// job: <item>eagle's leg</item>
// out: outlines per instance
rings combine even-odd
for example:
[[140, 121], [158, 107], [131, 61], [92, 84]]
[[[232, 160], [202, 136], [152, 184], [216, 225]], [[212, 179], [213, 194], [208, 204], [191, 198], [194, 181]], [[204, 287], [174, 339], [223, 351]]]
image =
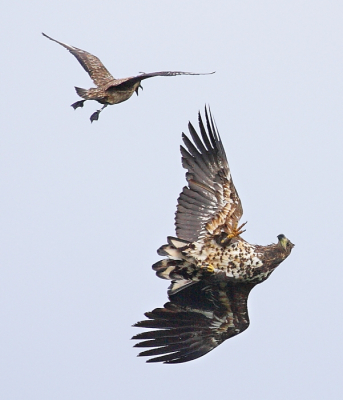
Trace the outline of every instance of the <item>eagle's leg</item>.
[[246, 222], [244, 223], [238, 227], [237, 228], [238, 223], [236, 221], [234, 228], [233, 226], [232, 232], [226, 237], [229, 239], [231, 239], [238, 236], [247, 230], [244, 229], [243, 231], [242, 228], [248, 223]]
[[214, 238], [218, 245], [224, 247], [228, 246], [231, 242], [231, 239], [238, 236], [242, 233], [246, 231], [241, 229], [246, 225], [247, 222], [246, 222], [238, 227], [236, 222], [230, 234], [226, 233], [228, 232], [222, 231], [218, 236], [217, 234]]
[[71, 105], [74, 109], [74, 110], [80, 107], [83, 107], [84, 106], [84, 102], [87, 100], [81, 100], [79, 101], [78, 101], [74, 103]]
[[99, 118], [100, 113], [103, 109], [107, 107], [107, 104], [103, 104], [105, 105], [99, 110], [98, 110], [91, 115], [90, 119], [91, 123], [94, 121], [98, 120]]
[[213, 265], [209, 263], [205, 262], [203, 262], [200, 267], [202, 271], [208, 273], [213, 274], [215, 271], [215, 269]]

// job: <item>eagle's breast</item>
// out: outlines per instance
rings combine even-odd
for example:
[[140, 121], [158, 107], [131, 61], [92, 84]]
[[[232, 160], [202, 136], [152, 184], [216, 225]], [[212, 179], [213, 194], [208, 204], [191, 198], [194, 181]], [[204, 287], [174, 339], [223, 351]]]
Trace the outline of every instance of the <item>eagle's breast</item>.
[[231, 243], [226, 246], [222, 246], [212, 237], [209, 239], [195, 243], [188, 249], [184, 253], [187, 259], [192, 258], [197, 265], [205, 264], [209, 264], [218, 270], [224, 271], [227, 277], [239, 281], [259, 282], [267, 278], [272, 271], [264, 268], [263, 258], [263, 254], [257, 251], [256, 246], [249, 244], [241, 238], [233, 239]]

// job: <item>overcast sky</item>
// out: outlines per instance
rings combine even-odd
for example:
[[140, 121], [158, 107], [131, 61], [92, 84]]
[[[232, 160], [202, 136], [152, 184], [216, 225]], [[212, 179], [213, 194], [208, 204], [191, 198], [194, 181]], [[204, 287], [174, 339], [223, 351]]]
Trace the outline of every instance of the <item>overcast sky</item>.
[[[70, 1], [12, 1], [3, 6], [0, 38], [2, 53], [1, 71], [0, 216], [1, 235], [0, 266], [0, 398], [6, 400], [177, 399], [294, 400], [340, 399], [342, 392], [342, 239], [343, 3], [331, 1], [185, 1]], [[252, 290], [249, 300], [250, 328], [200, 359], [181, 365], [150, 365], [140, 358], [129, 337], [141, 331], [130, 326], [143, 318], [143, 313], [166, 303], [168, 282], [156, 278], [150, 266], [160, 259], [155, 250], [174, 234], [174, 216], [177, 198], [185, 182], [178, 149], [189, 119], [196, 124], [197, 112], [209, 103], [225, 147], [234, 180], [244, 208], [243, 222], [249, 221], [243, 236], [249, 243], [268, 244], [277, 241], [276, 235], [283, 233], [296, 245], [291, 255], [266, 282]], [[79, 99], [73, 86], [88, 88], [93, 84], [71, 53], [42, 36], [41, 32], [97, 55], [116, 78], [162, 70], [205, 72], [216, 71], [216, 75], [156, 78], [143, 81], [144, 90], [126, 102], [106, 108], [98, 121], [91, 124], [88, 118], [100, 105], [91, 101], [75, 111], [69, 106]]]

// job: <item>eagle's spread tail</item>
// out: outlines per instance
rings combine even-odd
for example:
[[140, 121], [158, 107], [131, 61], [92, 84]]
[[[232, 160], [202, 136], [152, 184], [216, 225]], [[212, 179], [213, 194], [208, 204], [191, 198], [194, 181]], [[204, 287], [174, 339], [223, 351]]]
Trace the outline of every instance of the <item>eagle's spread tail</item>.
[[172, 283], [168, 289], [168, 295], [172, 295], [201, 280], [209, 275], [208, 269], [193, 263], [187, 259], [187, 252], [195, 246], [189, 241], [169, 236], [167, 239], [168, 243], [160, 247], [157, 252], [161, 256], [166, 256], [169, 258], [161, 260], [153, 265], [152, 267], [156, 272], [157, 276], [163, 279], [172, 280]]
[[191, 242], [170, 236], [168, 236], [167, 239], [168, 244], [161, 246], [157, 251], [158, 254], [162, 256], [168, 256], [169, 258], [178, 259], [182, 259], [182, 251], [183, 251], [189, 248], [191, 244]]
[[168, 289], [168, 294], [170, 295], [174, 294], [187, 287], [197, 282], [200, 279], [197, 279], [197, 271], [194, 265], [183, 260], [164, 259], [156, 263], [151, 267], [155, 270], [158, 277], [163, 279], [172, 280], [172, 282]]
[[157, 252], [161, 256], [166, 256], [169, 258], [161, 260], [153, 265], [152, 267], [158, 277], [163, 279], [172, 280], [172, 283], [169, 288], [168, 294], [173, 294], [191, 285], [197, 281], [196, 276], [196, 266], [184, 260], [183, 259], [182, 251], [188, 248], [191, 244], [190, 242], [170, 236], [167, 239], [168, 243], [160, 247]]

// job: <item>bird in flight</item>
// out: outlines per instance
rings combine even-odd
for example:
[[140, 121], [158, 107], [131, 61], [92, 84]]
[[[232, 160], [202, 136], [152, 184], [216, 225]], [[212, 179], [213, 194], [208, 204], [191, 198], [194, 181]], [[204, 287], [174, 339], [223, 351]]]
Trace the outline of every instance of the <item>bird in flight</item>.
[[109, 105], [117, 104], [127, 100], [132, 96], [135, 91], [138, 96], [139, 88], [143, 89], [140, 81], [157, 76], [197, 75], [206, 75], [215, 73], [199, 73], [176, 71], [166, 71], [147, 73], [141, 73], [137, 76], [118, 79], [113, 78], [113, 77], [97, 57], [83, 50], [58, 41], [43, 33], [42, 35], [66, 48], [72, 55], [74, 55], [81, 65], [89, 75], [97, 88], [86, 89], [75, 87], [77, 94], [84, 99], [76, 102], [71, 105], [75, 110], [79, 107], [83, 107], [85, 101], [90, 100], [95, 100], [104, 106], [92, 114], [90, 118], [91, 122], [98, 120], [101, 111]]
[[215, 124], [210, 112], [205, 107], [206, 128], [199, 112], [199, 135], [190, 122], [188, 128], [192, 141], [183, 133], [183, 140], [185, 147], [181, 146], [182, 164], [187, 171], [186, 176], [188, 184], [179, 195], [175, 221], [177, 237], [167, 237], [167, 243], [158, 249], [158, 254], [165, 258], [152, 265], [158, 277], [171, 280], [168, 292], [169, 301], [161, 308], [145, 313], [147, 319], [135, 324], [135, 327], [154, 329], [134, 335], [133, 339], [143, 340], [134, 345], [140, 348], [153, 348], [142, 352], [138, 356], [153, 356], [146, 362], [182, 363], [201, 357], [218, 346], [224, 341], [244, 331], [249, 325], [249, 319], [247, 305], [248, 296], [253, 287], [266, 280], [279, 264], [289, 256], [294, 245], [283, 234], [277, 235], [278, 243], [265, 246], [248, 244], [241, 236], [244, 224], [238, 225], [243, 213], [241, 201], [233, 183], [224, 148]]

